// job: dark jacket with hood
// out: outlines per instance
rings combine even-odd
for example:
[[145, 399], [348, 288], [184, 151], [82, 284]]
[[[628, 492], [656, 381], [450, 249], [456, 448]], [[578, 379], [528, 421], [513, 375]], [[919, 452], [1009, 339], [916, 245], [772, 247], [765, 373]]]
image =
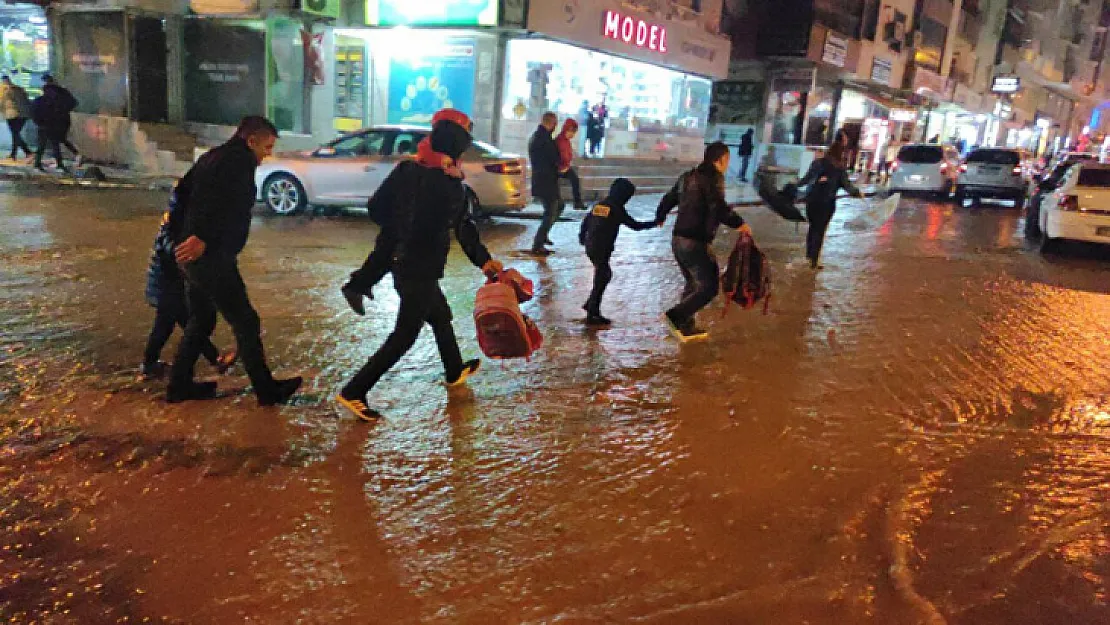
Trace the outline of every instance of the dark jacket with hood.
[[733, 228], [738, 228], [744, 224], [744, 220], [737, 214], [732, 211], [725, 198], [723, 176], [712, 163], [702, 163], [694, 169], [683, 174], [668, 193], [662, 199], [657, 210], [657, 222], [661, 222], [674, 207], [678, 207], [677, 217], [672, 236], [688, 238], [707, 243], [711, 243], [721, 223]]
[[841, 166], [829, 157], [824, 157], [814, 161], [804, 177], [798, 181], [797, 186], [802, 187], [809, 185], [806, 195], [806, 203], [823, 204], [835, 204], [838, 191], [842, 188], [852, 195], [860, 195], [860, 191], [850, 181], [847, 168]]
[[655, 226], [656, 222], [641, 222], [631, 217], [627, 211], [626, 205], [636, 191], [635, 185], [627, 179], [620, 178], [612, 183], [607, 197], [595, 206], [582, 222], [579, 234], [579, 242], [586, 247], [588, 253], [607, 255], [612, 253], [621, 225], [625, 226], [637, 231], [649, 229]]
[[543, 200], [559, 197], [559, 170], [560, 155], [559, 150], [549, 130], [541, 125], [537, 129], [529, 140], [528, 150], [532, 171], [532, 196]]
[[[480, 269], [492, 258], [481, 241], [477, 228], [470, 214], [462, 181], [439, 168], [429, 167], [408, 159], [396, 166], [369, 201], [368, 206], [371, 215], [381, 227], [374, 249], [363, 268], [359, 286], [365, 288], [374, 285], [390, 271], [397, 278], [413, 280], [437, 280], [443, 277], [453, 233], [470, 261]], [[469, 145], [469, 136], [462, 128], [448, 122], [441, 122], [432, 133], [431, 143], [435, 151], [448, 155], [457, 160]]]
[[70, 124], [70, 113], [77, 107], [78, 102], [69, 90], [54, 83], [46, 83], [43, 88], [43, 94], [34, 100], [32, 104], [32, 118], [35, 124], [49, 131], [54, 131], [68, 128]]
[[256, 196], [254, 176], [259, 161], [244, 139], [236, 137], [203, 155], [185, 176], [190, 179], [190, 190], [182, 230], [177, 243], [195, 235], [207, 245], [204, 256], [232, 259], [238, 255], [247, 243]]
[[149, 305], [157, 307], [164, 293], [175, 291], [183, 294], [185, 289], [184, 278], [175, 260], [175, 241], [181, 228], [184, 214], [184, 205], [188, 200], [188, 181], [183, 178], [172, 192], [157, 235], [154, 241], [147, 277], [145, 295]]

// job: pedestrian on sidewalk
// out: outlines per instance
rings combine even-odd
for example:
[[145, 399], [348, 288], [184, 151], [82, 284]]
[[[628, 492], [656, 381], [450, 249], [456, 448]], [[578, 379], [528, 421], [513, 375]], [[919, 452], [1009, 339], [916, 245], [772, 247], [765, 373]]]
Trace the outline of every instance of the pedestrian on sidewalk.
[[382, 228], [374, 248], [361, 268], [343, 288], [343, 293], [357, 313], [361, 310], [352, 303], [352, 294], [369, 293], [375, 282], [391, 271], [400, 302], [394, 329], [385, 342], [339, 393], [336, 400], [360, 419], [371, 422], [379, 415], [367, 405], [367, 395], [377, 383], [413, 346], [424, 324], [430, 325], [434, 333], [448, 386], [458, 386], [479, 369], [480, 359], [463, 361], [452, 325], [452, 312], [438, 282], [443, 276], [453, 232], [467, 257], [489, 277], [497, 275], [503, 268], [500, 262], [491, 258], [468, 211], [459, 160], [471, 143], [471, 121], [463, 112], [445, 108], [434, 115], [432, 133], [418, 144], [417, 158], [399, 163], [374, 194], [369, 203], [370, 213]]
[[842, 188], [855, 197], [863, 199], [865, 195], [850, 182], [847, 166], [847, 149], [841, 142], [835, 142], [823, 157], [814, 161], [805, 175], [797, 184], [799, 188], [809, 186], [806, 195], [806, 217], [809, 224], [807, 235], [806, 254], [812, 269], [820, 269], [819, 258], [828, 226], [835, 212], [837, 192]]
[[579, 127], [576, 120], [569, 118], [564, 121], [563, 129], [555, 140], [558, 148], [560, 157], [558, 169], [560, 178], [568, 180], [571, 186], [575, 210], [585, 210], [587, 207], [582, 199], [580, 179], [576, 169], [572, 164], [574, 154], [572, 141], [576, 135]]
[[544, 246], [553, 244], [549, 238], [550, 231], [562, 212], [563, 202], [559, 185], [559, 171], [560, 153], [552, 136], [559, 120], [554, 112], [545, 112], [538, 127], [530, 139], [528, 147], [532, 173], [532, 195], [543, 203], [544, 210], [543, 219], [535, 235], [531, 249], [531, 253], [538, 256], [549, 256], [552, 252]]
[[259, 405], [268, 406], [288, 402], [302, 383], [302, 377], [276, 380], [266, 362], [261, 336], [260, 318], [250, 302], [236, 259], [248, 240], [256, 191], [254, 176], [257, 166], [272, 153], [279, 133], [273, 123], [261, 116], [249, 116], [242, 120], [234, 136], [228, 141], [204, 154], [187, 174], [189, 190], [182, 230], [175, 252], [176, 259], [185, 269], [190, 317], [174, 363], [166, 398], [169, 403], [215, 398], [216, 383], [195, 383], [194, 364], [210, 338], [219, 312], [231, 326], [236, 338], [238, 353], [252, 383]]
[[[187, 189], [188, 180], [182, 179], [171, 193], [169, 203], [154, 243], [147, 275], [146, 300], [156, 311], [154, 323], [147, 341], [140, 373], [144, 381], [163, 377], [168, 367], [160, 358], [162, 350], [177, 326], [185, 329], [189, 319], [185, 278], [176, 262], [174, 244], [182, 224], [184, 208], [188, 195]], [[223, 375], [237, 359], [237, 353], [232, 350], [221, 356], [216, 346], [206, 339], [202, 347], [202, 353], [208, 362]]]
[[678, 210], [672, 238], [672, 249], [685, 281], [681, 302], [664, 314], [674, 336], [683, 342], [707, 338], [708, 334], [695, 324], [695, 315], [715, 298], [719, 291], [719, 266], [709, 246], [722, 223], [750, 235], [750, 229], [725, 200], [724, 175], [728, 168], [730, 157], [729, 147], [720, 141], [706, 147], [702, 163], [682, 175], [671, 190], [662, 199], [657, 210], [656, 220], [661, 226], [670, 211], [677, 206]]
[[754, 130], [749, 128], [742, 136], [738, 150], [738, 154], [740, 158], [740, 172], [739, 180], [744, 183], [748, 182], [748, 171], [750, 163], [754, 150]]
[[32, 155], [30, 147], [22, 137], [22, 130], [31, 114], [31, 104], [27, 92], [21, 87], [14, 84], [9, 76], [5, 75], [0, 79], [0, 103], [11, 134], [12, 145], [10, 157], [12, 161], [18, 157], [18, 149], [22, 149], [28, 158]]
[[32, 113], [34, 121], [39, 128], [39, 139], [35, 159], [35, 167], [41, 171], [46, 171], [41, 161], [48, 145], [52, 148], [57, 168], [64, 172], [68, 171], [65, 166], [61, 149], [63, 145], [73, 152], [75, 159], [75, 166], [80, 166], [82, 158], [79, 151], [68, 138], [71, 127], [71, 112], [76, 109], [78, 102], [71, 92], [57, 83], [49, 73], [42, 76], [43, 84], [43, 94], [32, 103]]
[[601, 314], [600, 307], [604, 293], [612, 278], [610, 262], [619, 230], [622, 225], [637, 231], [649, 229], [662, 224], [653, 221], [645, 222], [637, 221], [628, 214], [626, 206], [635, 193], [637, 187], [627, 178], [618, 178], [612, 184], [606, 198], [596, 205], [582, 222], [579, 234], [579, 242], [585, 247], [587, 255], [595, 269], [592, 289], [588, 299], [583, 307], [587, 314], [586, 324], [590, 326], [610, 326], [612, 321]]

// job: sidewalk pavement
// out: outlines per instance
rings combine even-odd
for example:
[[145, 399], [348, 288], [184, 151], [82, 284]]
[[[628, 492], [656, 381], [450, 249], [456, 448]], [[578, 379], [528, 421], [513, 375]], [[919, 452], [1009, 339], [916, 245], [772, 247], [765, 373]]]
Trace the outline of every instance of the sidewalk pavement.
[[[726, 188], [726, 199], [732, 204], [742, 206], [757, 206], [764, 203], [759, 197], [755, 188], [750, 185], [729, 184]], [[541, 220], [543, 216], [542, 206], [537, 203], [533, 203], [521, 210], [509, 213], [497, 214], [496, 217], [531, 220]], [[582, 210], [573, 210], [567, 202], [568, 207], [563, 213], [559, 221], [566, 222], [577, 222], [584, 218], [588, 211]], [[858, 185], [865, 196], [872, 197], [880, 193], [883, 189], [882, 185], [872, 184]], [[848, 197], [842, 193], [841, 197]]]
[[[84, 163], [79, 167], [70, 168], [73, 173], [67, 174], [48, 167], [45, 173], [34, 168], [32, 159], [21, 159], [13, 160], [5, 158], [0, 160], [0, 180], [24, 182], [40, 186], [64, 186], [97, 189], [130, 189], [170, 191], [178, 178], [173, 176], [141, 174], [127, 169], [92, 163]], [[105, 179], [101, 181], [96, 174], [98, 170]]]

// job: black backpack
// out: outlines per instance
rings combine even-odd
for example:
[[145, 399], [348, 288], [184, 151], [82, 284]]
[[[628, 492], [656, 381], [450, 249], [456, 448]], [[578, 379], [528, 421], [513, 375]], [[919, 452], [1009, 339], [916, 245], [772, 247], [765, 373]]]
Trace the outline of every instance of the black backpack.
[[729, 297], [726, 301], [726, 313], [729, 302], [734, 302], [746, 310], [754, 307], [759, 301], [763, 300], [763, 312], [767, 315], [771, 294], [771, 280], [769, 267], [766, 257], [759, 249], [750, 235], [745, 234], [740, 236], [728, 260], [728, 264], [721, 276], [721, 290]]

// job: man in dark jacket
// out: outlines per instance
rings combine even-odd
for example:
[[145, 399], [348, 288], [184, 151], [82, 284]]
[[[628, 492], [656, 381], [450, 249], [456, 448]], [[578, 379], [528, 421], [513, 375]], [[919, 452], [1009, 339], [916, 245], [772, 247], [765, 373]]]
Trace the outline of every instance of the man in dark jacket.
[[551, 111], [543, 114], [540, 124], [529, 141], [529, 155], [532, 171], [532, 195], [543, 203], [544, 211], [543, 219], [536, 233], [531, 250], [536, 256], [547, 256], [552, 253], [544, 245], [550, 245], [549, 233], [562, 211], [563, 205], [559, 183], [559, 172], [560, 154], [552, 135], [557, 125], [557, 115]]
[[807, 234], [806, 255], [813, 269], [820, 269], [820, 255], [827, 229], [835, 212], [837, 194], [841, 188], [853, 196], [863, 200], [864, 195], [850, 180], [846, 164], [847, 160], [847, 149], [844, 144], [838, 141], [832, 145], [826, 155], [812, 163], [805, 176], [797, 182], [797, 187], [808, 187], [806, 194], [806, 217], [809, 224]]
[[724, 174], [727, 170], [730, 158], [729, 148], [723, 143], [717, 142], [706, 147], [702, 163], [692, 170], [682, 175], [671, 190], [662, 198], [657, 211], [657, 223], [663, 224], [669, 211], [678, 206], [678, 212], [673, 232], [672, 249], [686, 282], [681, 302], [667, 311], [665, 315], [673, 334], [683, 342], [706, 338], [708, 334], [695, 325], [695, 314], [715, 298], [719, 290], [719, 266], [709, 247], [721, 223], [749, 234], [749, 229], [740, 216], [734, 213], [724, 197]]
[[68, 138], [71, 126], [71, 113], [79, 104], [71, 92], [59, 85], [51, 75], [46, 74], [42, 77], [43, 83], [43, 94], [32, 103], [32, 117], [39, 129], [39, 138], [34, 167], [45, 172], [42, 161], [47, 145], [51, 145], [58, 169], [66, 171], [60, 146], [64, 145], [75, 154], [75, 164], [79, 166], [81, 159], [80, 153]]
[[382, 228], [374, 248], [361, 268], [353, 274], [342, 290], [352, 308], [361, 313], [361, 294], [366, 294], [387, 273], [392, 273], [400, 304], [394, 329], [385, 342], [338, 395], [337, 401], [360, 419], [370, 421], [379, 416], [367, 405], [367, 395], [384, 374], [412, 347], [426, 322], [433, 330], [449, 386], [458, 386], [479, 369], [480, 361], [476, 359], [463, 362], [452, 325], [452, 312], [438, 282], [443, 276], [453, 232], [468, 259], [490, 277], [502, 270], [501, 263], [491, 258], [468, 211], [459, 160], [471, 142], [469, 118], [459, 110], [445, 109], [434, 115], [432, 134], [418, 145], [416, 160], [399, 163], [374, 194], [369, 203], [370, 214]]
[[659, 224], [655, 222], [640, 222], [631, 217], [627, 211], [626, 204], [634, 195], [636, 188], [632, 182], [625, 178], [619, 178], [612, 183], [606, 198], [596, 205], [582, 222], [579, 234], [579, 243], [585, 246], [587, 255], [595, 269], [593, 285], [589, 298], [583, 307], [587, 314], [586, 324], [592, 326], [609, 326], [611, 321], [600, 314], [600, 307], [604, 292], [613, 277], [610, 262], [619, 230], [622, 225], [638, 231], [652, 228]]
[[741, 163], [740, 162], [739, 180], [742, 182], [748, 182], [747, 174], [754, 149], [754, 130], [749, 128], [742, 136], [738, 151]]
[[215, 383], [199, 384], [193, 381], [194, 365], [216, 325], [218, 311], [233, 329], [240, 357], [252, 383], [259, 405], [267, 406], [288, 402], [303, 382], [300, 377], [282, 380], [274, 379], [266, 362], [261, 337], [260, 320], [250, 301], [237, 264], [237, 257], [247, 243], [256, 196], [254, 177], [257, 166], [272, 153], [279, 131], [264, 117], [251, 116], [243, 119], [233, 139], [203, 155], [187, 175], [190, 180], [189, 197], [176, 257], [186, 273], [190, 319], [176, 357], [166, 398], [170, 403], [215, 397]]

